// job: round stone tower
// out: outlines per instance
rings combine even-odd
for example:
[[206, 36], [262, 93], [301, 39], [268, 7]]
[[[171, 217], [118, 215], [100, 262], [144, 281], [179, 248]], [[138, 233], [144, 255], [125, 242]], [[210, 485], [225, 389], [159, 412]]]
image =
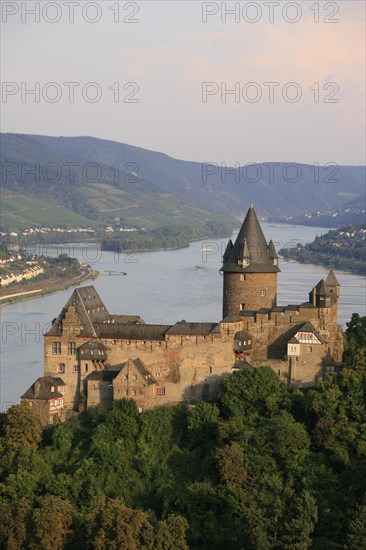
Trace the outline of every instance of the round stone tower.
[[245, 219], [234, 244], [229, 241], [223, 257], [223, 266], [220, 270], [223, 274], [223, 318], [232, 315], [238, 315], [242, 311], [246, 310], [250, 311], [275, 307], [277, 298], [277, 274], [280, 270], [278, 266], [278, 258], [272, 241], [267, 244], [252, 203], [251, 202]]

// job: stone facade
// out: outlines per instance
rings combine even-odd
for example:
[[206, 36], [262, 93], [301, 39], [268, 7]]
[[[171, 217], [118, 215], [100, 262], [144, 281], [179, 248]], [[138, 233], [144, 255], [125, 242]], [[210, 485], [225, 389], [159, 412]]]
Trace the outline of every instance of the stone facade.
[[[224, 257], [224, 318], [218, 323], [189, 323], [182, 321], [173, 325], [148, 325], [138, 316], [110, 315], [93, 286], [76, 289], [44, 338], [45, 377], [62, 377], [64, 384], [63, 401], [66, 414], [96, 406], [109, 406], [115, 399], [130, 398], [135, 400], [140, 410], [157, 406], [217, 399], [220, 382], [237, 369], [268, 365], [286, 382], [296, 385], [308, 385], [323, 375], [326, 369], [342, 360], [343, 340], [337, 324], [339, 292], [339, 284], [332, 272], [309, 292], [309, 302], [281, 307], [276, 305], [278, 263], [273, 244], [267, 245], [264, 240], [252, 205], [236, 242], [229, 244]], [[259, 264], [247, 245], [247, 238], [259, 238], [255, 250], [262, 250]]]

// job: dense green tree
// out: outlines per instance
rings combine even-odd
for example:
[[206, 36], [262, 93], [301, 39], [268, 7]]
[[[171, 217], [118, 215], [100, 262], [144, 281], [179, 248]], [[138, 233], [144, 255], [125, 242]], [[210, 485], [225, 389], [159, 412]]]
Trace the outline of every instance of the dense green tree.
[[0, 501], [0, 514], [1, 518], [0, 525], [0, 547], [9, 550], [21, 550], [27, 547], [27, 540], [31, 531], [31, 525], [32, 505], [30, 501], [24, 498], [10, 502], [4, 501]]
[[245, 369], [236, 373], [225, 380], [222, 386], [222, 390], [220, 400], [223, 407], [223, 411], [226, 416], [234, 415], [238, 416], [242, 416], [247, 420], [256, 419], [263, 416], [268, 417], [289, 406], [289, 402], [288, 393], [286, 387], [270, 367], [261, 367], [254, 369]]
[[147, 514], [139, 510], [133, 510], [125, 506], [123, 502], [119, 499], [108, 499], [100, 498], [94, 504], [89, 514], [87, 521], [87, 529], [88, 531], [87, 540], [89, 547], [98, 550], [119, 550], [123, 548], [131, 550], [152, 550], [154, 547], [154, 530], [148, 518]]
[[58, 496], [48, 495], [39, 499], [39, 506], [34, 509], [33, 514], [33, 525], [31, 537], [30, 548], [36, 550], [62, 550], [71, 532], [72, 517], [73, 511], [72, 505]]
[[186, 539], [186, 533], [188, 526], [188, 522], [184, 517], [176, 515], [169, 515], [167, 519], [159, 522], [154, 546], [154, 550], [189, 550]]
[[36, 448], [41, 438], [42, 428], [38, 415], [29, 404], [28, 402], [23, 401], [18, 405], [13, 405], [8, 411], [4, 429], [5, 437], [8, 442], [24, 445], [32, 448]]

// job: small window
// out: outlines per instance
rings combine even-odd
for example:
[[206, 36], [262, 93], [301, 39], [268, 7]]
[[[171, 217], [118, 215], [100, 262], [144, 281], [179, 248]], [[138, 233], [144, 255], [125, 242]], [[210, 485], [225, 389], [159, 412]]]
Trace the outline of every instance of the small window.
[[61, 353], [61, 342], [53, 342], [52, 345], [52, 354], [60, 355]]
[[74, 373], [76, 373], [80, 372], [80, 370], [79, 365], [74, 365], [73, 369]]
[[54, 393], [55, 391], [55, 387], [53, 386], [51, 386], [51, 393]]
[[210, 374], [212, 374], [213, 368], [212, 370], [212, 366], [210, 366], [209, 369]]
[[124, 393], [124, 395], [128, 395], [128, 390], [125, 390]]
[[137, 376], [135, 373], [133, 376], [133, 380], [136, 381], [137, 380]]
[[309, 350], [307, 351], [311, 353], [312, 351], [312, 346], [308, 346], [307, 350]]
[[124, 374], [124, 380], [128, 380], [128, 374]]
[[245, 281], [246, 277], [245, 278], [245, 274], [241, 274], [240, 277], [240, 281]]
[[65, 364], [61, 363], [59, 366], [59, 373], [65, 373]]
[[240, 310], [245, 310], [245, 303], [241, 303], [240, 306]]
[[266, 295], [266, 291], [265, 289], [261, 289], [260, 292], [260, 296], [265, 297]]
[[74, 355], [76, 352], [76, 343], [74, 342], [69, 342], [68, 345], [68, 354], [70, 355]]
[[165, 387], [160, 387], [156, 388], [156, 395], [163, 396], [165, 395]]
[[136, 390], [132, 390], [132, 395], [135, 396], [136, 396]]
[[87, 364], [85, 364], [85, 372], [88, 372], [89, 368], [89, 365]]

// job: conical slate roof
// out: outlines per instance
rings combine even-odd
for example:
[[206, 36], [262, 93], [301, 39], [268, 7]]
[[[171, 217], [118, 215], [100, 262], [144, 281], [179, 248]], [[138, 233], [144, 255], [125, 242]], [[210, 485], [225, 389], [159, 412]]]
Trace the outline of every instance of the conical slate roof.
[[325, 281], [322, 278], [318, 283], [315, 288], [318, 296], [329, 296], [329, 293], [326, 287]]
[[340, 286], [340, 285], [333, 271], [334, 270], [330, 270], [328, 275], [325, 281], [326, 286], [331, 287], [333, 287]]
[[268, 246], [265, 238], [252, 203], [251, 203], [244, 221], [234, 244], [230, 251], [228, 246], [224, 256], [224, 264], [222, 268], [222, 272], [260, 273], [280, 272], [278, 266], [272, 261], [278, 258], [272, 241]]

